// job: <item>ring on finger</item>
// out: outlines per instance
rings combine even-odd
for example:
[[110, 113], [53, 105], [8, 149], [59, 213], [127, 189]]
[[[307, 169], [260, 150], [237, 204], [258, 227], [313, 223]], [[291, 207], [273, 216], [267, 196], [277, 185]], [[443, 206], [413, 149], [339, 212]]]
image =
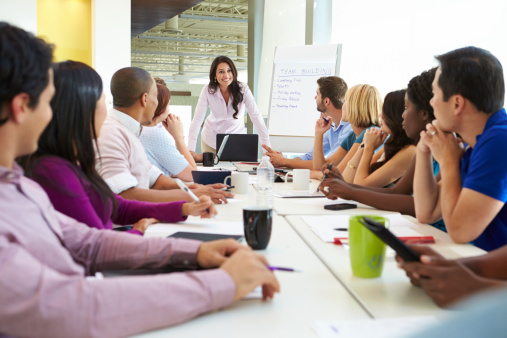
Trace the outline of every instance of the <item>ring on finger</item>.
[[329, 193], [329, 187], [327, 186], [326, 185], [323, 189], [324, 192]]
[[432, 136], [433, 136], [437, 133], [435, 129], [434, 131], [429, 132], [429, 135]]

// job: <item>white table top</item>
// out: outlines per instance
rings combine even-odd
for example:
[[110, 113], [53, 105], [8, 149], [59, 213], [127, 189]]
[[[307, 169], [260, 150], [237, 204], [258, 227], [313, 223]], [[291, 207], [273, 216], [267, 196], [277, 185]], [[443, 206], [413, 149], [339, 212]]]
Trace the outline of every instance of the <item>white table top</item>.
[[[367, 313], [331, 273], [310, 249], [293, 230], [283, 217], [278, 216], [274, 218], [272, 235], [268, 248], [259, 252], [265, 255], [272, 265], [297, 268], [303, 271], [299, 273], [279, 272], [275, 273], [281, 285], [281, 293], [276, 295], [272, 301], [264, 302], [260, 300], [244, 300], [237, 302], [228, 308], [201, 316], [186, 323], [174, 327], [143, 334], [144, 337], [172, 336], [177, 337], [203, 336], [210, 337], [282, 337], [286, 336], [301, 337], [309, 337], [314, 336], [312, 328], [314, 319], [330, 319], [334, 318], [349, 319], [368, 319]], [[147, 231], [146, 236], [161, 236], [161, 228], [168, 228], [164, 225], [153, 225]]]
[[[403, 270], [398, 268], [394, 257], [394, 251], [388, 247], [383, 270], [381, 277], [372, 279], [359, 278], [352, 275], [349, 258], [349, 252], [344, 246], [323, 242], [299, 216], [286, 216], [287, 220], [314, 252], [343, 284], [357, 298], [373, 317], [378, 318], [429, 315], [439, 316], [450, 311], [438, 308], [422, 289], [415, 287], [411, 285]], [[453, 243], [447, 234], [431, 226], [418, 223], [418, 227], [412, 229], [424, 236], [434, 236], [436, 243], [432, 246], [447, 258], [456, 258], [483, 254], [484, 251], [473, 246]], [[368, 214], [377, 214], [376, 210], [369, 210]], [[339, 213], [349, 213], [350, 210], [338, 212]], [[406, 215], [415, 222], [414, 218]]]
[[[260, 300], [242, 300], [223, 310], [204, 315], [181, 325], [145, 334], [142, 336], [195, 336], [224, 337], [241, 336], [246, 337], [315, 336], [312, 327], [314, 319], [341, 319], [390, 318], [406, 316], [432, 315], [440, 318], [450, 312], [438, 308], [422, 290], [412, 286], [402, 270], [397, 268], [392, 250], [388, 249], [382, 277], [374, 279], [363, 279], [352, 276], [348, 252], [345, 247], [323, 242], [302, 219], [301, 215], [337, 214], [341, 211], [325, 210], [324, 205], [339, 202], [321, 198], [275, 198], [275, 213], [272, 237], [268, 249], [261, 251], [273, 265], [301, 268], [302, 273], [275, 272], [283, 290], [267, 303]], [[454, 244], [446, 233], [427, 225], [419, 224], [414, 230], [420, 234], [434, 236], [437, 243], [433, 245], [444, 256], [451, 258], [482, 254], [483, 251], [472, 246]], [[239, 228], [242, 223], [242, 207], [255, 204], [256, 190], [250, 185], [248, 194], [238, 195], [227, 204], [216, 206], [219, 214], [214, 222], [236, 222]], [[149, 226], [145, 236], [167, 236], [171, 231], [171, 226], [167, 224]], [[359, 203], [358, 208], [341, 212], [347, 213], [389, 214], [390, 212], [377, 210]], [[292, 191], [292, 183], [275, 183], [275, 191]], [[313, 180], [310, 186], [314, 190], [320, 182]]]

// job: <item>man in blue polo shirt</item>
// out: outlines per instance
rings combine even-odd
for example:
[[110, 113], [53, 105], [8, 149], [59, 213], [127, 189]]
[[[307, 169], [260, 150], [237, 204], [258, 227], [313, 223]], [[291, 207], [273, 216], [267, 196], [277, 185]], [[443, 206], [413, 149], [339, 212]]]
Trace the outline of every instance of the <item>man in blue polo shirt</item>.
[[[342, 107], [348, 87], [344, 80], [335, 76], [322, 77], [317, 80], [318, 87], [315, 98], [317, 106], [317, 110], [321, 113], [321, 123], [327, 126], [328, 129], [323, 136], [323, 150], [325, 157], [329, 156], [335, 152], [343, 141], [352, 131], [351, 125], [347, 122], [341, 121], [342, 113]], [[263, 144], [267, 156], [270, 156], [271, 163], [276, 167], [302, 168], [313, 169], [313, 148], [305, 154], [295, 159], [289, 159], [284, 157], [281, 152], [276, 151]]]
[[[417, 152], [414, 185], [414, 192], [416, 215], [420, 222], [431, 222], [443, 218], [450, 236], [457, 243], [472, 242], [480, 248], [489, 251], [507, 244], [507, 209], [504, 205], [507, 201], [507, 114], [503, 108], [505, 91], [502, 66], [496, 57], [487, 51], [473, 47], [466, 47], [438, 56], [437, 59], [440, 63], [432, 86], [434, 95], [431, 102], [437, 120], [427, 126], [427, 130], [422, 132]], [[437, 183], [432, 172], [432, 156], [440, 165], [441, 180]], [[467, 149], [463, 151], [453, 133], [458, 133], [467, 145]]]

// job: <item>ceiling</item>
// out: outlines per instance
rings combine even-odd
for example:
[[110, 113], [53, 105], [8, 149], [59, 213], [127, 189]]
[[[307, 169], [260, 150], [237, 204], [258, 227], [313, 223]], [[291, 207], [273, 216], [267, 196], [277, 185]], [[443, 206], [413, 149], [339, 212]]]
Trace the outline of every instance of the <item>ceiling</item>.
[[[132, 34], [136, 36], [131, 39], [131, 57], [133, 66], [144, 68], [154, 76], [158, 76], [169, 82], [176, 82], [185, 83], [208, 77], [210, 64], [217, 55], [226, 55], [233, 59], [239, 71], [246, 70], [248, 50], [248, 0], [208, 0], [200, 2], [193, 0], [174, 0], [170, 1], [154, 0], [145, 1], [137, 0], [132, 0]], [[151, 26], [148, 30], [144, 28]]]

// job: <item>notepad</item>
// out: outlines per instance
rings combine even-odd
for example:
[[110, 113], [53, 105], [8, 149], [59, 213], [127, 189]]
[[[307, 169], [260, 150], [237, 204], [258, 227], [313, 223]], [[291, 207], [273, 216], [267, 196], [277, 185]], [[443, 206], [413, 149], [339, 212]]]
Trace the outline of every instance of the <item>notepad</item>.
[[210, 241], [222, 239], [226, 239], [231, 238], [236, 240], [240, 240], [244, 237], [240, 235], [221, 234], [211, 233], [207, 233], [185, 232], [177, 232], [167, 237], [180, 238], [191, 239], [203, 241], [205, 242]]
[[390, 338], [398, 338], [412, 336], [412, 335], [438, 323], [437, 317], [429, 316], [420, 316], [416, 317], [407, 317], [383, 319], [349, 320], [314, 320], [313, 329], [319, 338], [324, 338]]
[[[329, 242], [334, 243], [336, 237], [346, 243], [348, 242], [348, 229], [350, 216], [357, 215], [357, 213], [355, 214], [326, 215], [308, 216], [301, 216], [302, 220], [311, 228], [313, 232], [321, 238], [325, 242]], [[382, 215], [389, 219], [390, 224], [389, 229], [398, 237], [422, 237], [422, 235], [415, 231], [416, 224], [405, 218], [400, 213], [394, 214]]]
[[321, 192], [317, 192], [313, 190], [303, 190], [299, 191], [296, 190], [292, 191], [284, 191], [276, 192], [273, 194], [275, 197], [286, 198], [322, 198], [326, 196]]

